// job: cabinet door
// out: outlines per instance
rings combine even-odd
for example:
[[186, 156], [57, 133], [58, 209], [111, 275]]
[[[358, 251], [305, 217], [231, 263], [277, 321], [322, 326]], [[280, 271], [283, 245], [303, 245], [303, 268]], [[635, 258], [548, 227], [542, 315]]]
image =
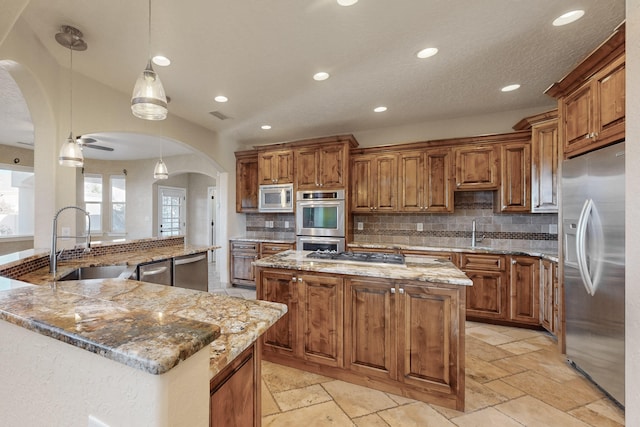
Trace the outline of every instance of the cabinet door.
[[258, 158], [259, 180], [261, 184], [266, 184], [289, 183], [293, 182], [293, 154], [291, 150], [275, 150], [273, 151], [267, 151], [259, 153]]
[[400, 180], [399, 203], [399, 210], [402, 212], [417, 212], [424, 211], [424, 185], [425, 181], [424, 158], [424, 151], [400, 152], [399, 176]]
[[297, 190], [314, 190], [318, 188], [320, 183], [319, 182], [317, 160], [317, 153], [315, 148], [301, 148], [295, 150], [296, 174], [296, 186]]
[[496, 194], [497, 206], [501, 212], [529, 212], [530, 208], [530, 189], [531, 187], [530, 174], [531, 163], [530, 158], [530, 143], [514, 143], [501, 145], [501, 178], [500, 189]]
[[343, 278], [305, 274], [298, 277], [298, 284], [299, 300], [302, 305], [299, 313], [301, 324], [298, 339], [302, 346], [301, 353], [305, 360], [341, 368], [343, 361]]
[[263, 300], [285, 304], [288, 308], [288, 312], [266, 331], [263, 337], [263, 350], [266, 352], [273, 352], [281, 354], [293, 356], [296, 352], [298, 328], [298, 309], [297, 278], [290, 272], [281, 270], [277, 271], [264, 270], [261, 274], [261, 281], [258, 287], [257, 294]]
[[553, 282], [553, 275], [554, 273], [551, 262], [547, 260], [541, 260], [540, 281], [541, 282], [540, 289], [540, 323], [549, 332], [554, 333], [554, 322], [553, 299], [554, 295]]
[[456, 190], [492, 190], [497, 189], [499, 184], [498, 165], [498, 156], [493, 146], [471, 146], [460, 147], [455, 149], [456, 185]]
[[320, 186], [324, 188], [345, 188], [345, 176], [347, 172], [345, 163], [347, 156], [346, 145], [340, 143], [339, 145], [329, 146], [318, 148], [318, 173]]
[[473, 285], [466, 288], [466, 311], [467, 317], [477, 318], [504, 320], [508, 319], [508, 292], [505, 273], [497, 271], [471, 271], [463, 270], [472, 281]]
[[426, 176], [424, 203], [424, 210], [428, 212], [433, 212], [446, 213], [453, 212], [454, 208], [453, 203], [454, 191], [452, 183], [452, 154], [450, 149], [445, 149], [441, 150], [427, 150], [425, 154]]
[[372, 211], [374, 203], [373, 185], [372, 156], [366, 155], [355, 155], [351, 157], [351, 178], [352, 182], [351, 203], [351, 212], [358, 213], [367, 213]]
[[594, 77], [598, 99], [597, 108], [599, 115], [597, 122], [596, 134], [595, 139], [598, 146], [608, 143], [623, 139], [625, 130], [624, 126], [625, 118], [625, 95], [626, 91], [625, 76], [625, 56], [621, 56], [615, 60]]
[[260, 402], [261, 397], [260, 360], [254, 344], [241, 354], [210, 382], [210, 427], [257, 427], [261, 425]]
[[258, 159], [257, 154], [254, 157], [237, 159], [236, 164], [236, 212], [258, 212], [258, 190], [259, 186], [258, 177]]
[[372, 279], [358, 279], [354, 278], [347, 281], [345, 292], [345, 367], [350, 370], [371, 377], [395, 379], [397, 374], [396, 328], [396, 299], [391, 297], [391, 289], [395, 290], [395, 286], [388, 281]]
[[563, 117], [564, 133], [564, 153], [570, 153], [580, 149], [591, 144], [590, 136], [594, 128], [593, 117], [594, 119], [593, 92], [593, 87], [589, 82], [573, 93], [561, 99], [560, 103], [561, 109], [561, 117]]
[[458, 289], [400, 284], [396, 295], [400, 300], [398, 315], [399, 381], [449, 395], [458, 393], [458, 387], [464, 389], [464, 373], [456, 370], [460, 359], [464, 358], [463, 348], [459, 347], [464, 333], [464, 319], [460, 319], [459, 308], [461, 303]]
[[531, 213], [558, 213], [558, 200], [557, 196], [558, 184], [558, 131], [557, 120], [553, 120], [532, 127], [531, 168]]
[[232, 251], [231, 256], [231, 268], [232, 276], [231, 280], [232, 284], [255, 286], [255, 278], [254, 269], [252, 262], [258, 258], [258, 252], [238, 252]]
[[391, 212], [396, 211], [397, 201], [397, 190], [398, 186], [397, 177], [397, 156], [394, 154], [388, 154], [384, 155], [376, 155], [373, 160], [374, 166], [374, 177], [373, 181], [374, 193], [374, 211]]
[[510, 320], [522, 323], [538, 325], [540, 323], [539, 314], [539, 297], [540, 291], [539, 262], [539, 258], [520, 256], [511, 257], [510, 280]]

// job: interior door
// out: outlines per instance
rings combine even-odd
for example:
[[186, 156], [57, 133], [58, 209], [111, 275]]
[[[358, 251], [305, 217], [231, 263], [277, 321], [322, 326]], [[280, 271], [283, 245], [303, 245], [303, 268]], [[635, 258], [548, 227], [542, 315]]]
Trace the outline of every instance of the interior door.
[[162, 237], [186, 235], [186, 189], [173, 187], [158, 187], [158, 236]]

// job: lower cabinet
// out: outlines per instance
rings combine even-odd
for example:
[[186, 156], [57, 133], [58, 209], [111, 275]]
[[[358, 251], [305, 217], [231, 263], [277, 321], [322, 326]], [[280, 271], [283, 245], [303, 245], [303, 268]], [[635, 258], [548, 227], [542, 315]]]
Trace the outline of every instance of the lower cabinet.
[[540, 325], [539, 309], [540, 295], [540, 261], [538, 257], [520, 256], [512, 256], [510, 268], [510, 313], [509, 320], [523, 324]]
[[543, 259], [541, 262], [540, 281], [540, 323], [545, 329], [555, 335], [558, 335], [560, 331], [559, 316], [559, 292], [558, 269], [558, 263]]
[[210, 381], [210, 419], [209, 426], [214, 427], [259, 427], [261, 423], [261, 395], [260, 354], [258, 350], [258, 345], [255, 343], [243, 352], [229, 365]]
[[289, 307], [289, 312], [263, 335], [263, 356], [267, 360], [385, 391], [461, 410], [464, 406], [464, 288], [459, 286], [408, 282], [398, 280], [324, 274], [275, 269], [258, 269], [258, 295], [260, 299], [283, 303]]
[[230, 281], [233, 286], [237, 286], [249, 288], [255, 288], [255, 276], [252, 262], [260, 258], [272, 255], [290, 249], [294, 249], [295, 243], [269, 242], [254, 242], [243, 240], [230, 240]]

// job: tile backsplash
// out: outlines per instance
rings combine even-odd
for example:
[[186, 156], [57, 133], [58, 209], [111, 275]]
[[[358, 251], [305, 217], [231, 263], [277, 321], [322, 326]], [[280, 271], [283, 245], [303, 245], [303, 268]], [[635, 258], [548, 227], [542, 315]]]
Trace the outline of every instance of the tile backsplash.
[[[354, 241], [360, 243], [389, 243], [437, 247], [444, 246], [465, 247], [471, 245], [471, 234], [472, 220], [476, 219], [476, 232], [478, 237], [484, 237], [476, 246], [500, 249], [534, 249], [550, 252], [557, 252], [557, 234], [558, 214], [510, 214], [493, 212], [494, 193], [490, 191], [455, 192], [454, 214], [415, 214], [401, 213], [395, 214], [353, 215]], [[295, 214], [270, 214], [261, 213], [246, 215], [246, 237], [279, 240], [295, 240]], [[362, 223], [362, 230], [358, 230], [358, 223]], [[422, 231], [417, 230], [422, 223]]]

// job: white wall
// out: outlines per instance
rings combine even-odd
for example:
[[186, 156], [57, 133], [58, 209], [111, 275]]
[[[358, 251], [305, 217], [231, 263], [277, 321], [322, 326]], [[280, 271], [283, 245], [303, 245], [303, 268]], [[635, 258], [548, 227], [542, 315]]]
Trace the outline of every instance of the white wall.
[[187, 243], [199, 246], [205, 246], [209, 244], [210, 226], [208, 222], [209, 201], [208, 196], [208, 187], [215, 187], [215, 179], [201, 174], [188, 174], [188, 205], [187, 209], [188, 217]]

